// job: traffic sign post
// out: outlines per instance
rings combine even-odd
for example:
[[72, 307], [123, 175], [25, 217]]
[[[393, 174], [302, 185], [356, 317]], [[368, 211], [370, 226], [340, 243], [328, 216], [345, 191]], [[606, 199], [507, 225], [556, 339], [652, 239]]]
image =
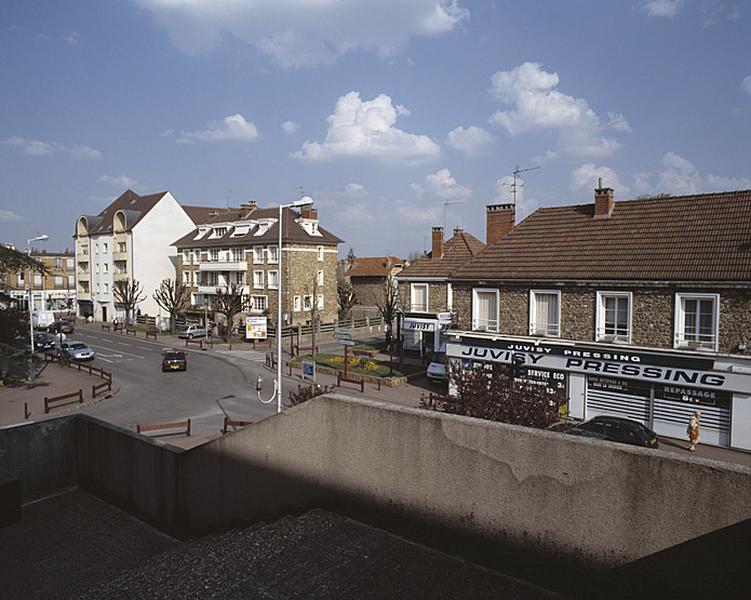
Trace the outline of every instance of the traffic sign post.
[[344, 346], [344, 378], [348, 379], [348, 347], [356, 345], [356, 343], [352, 338], [352, 328], [336, 327], [334, 332], [334, 336], [340, 344]]

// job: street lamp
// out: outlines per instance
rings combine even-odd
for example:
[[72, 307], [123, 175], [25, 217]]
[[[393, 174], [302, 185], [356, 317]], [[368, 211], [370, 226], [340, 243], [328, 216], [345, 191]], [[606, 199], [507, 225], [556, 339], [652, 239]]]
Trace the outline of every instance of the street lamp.
[[[29, 288], [28, 303], [29, 317], [30, 339], [30, 348], [31, 352], [29, 360], [29, 380], [33, 380], [33, 355], [35, 350], [34, 337], [33, 315], [32, 296], [33, 292], [32, 283], [32, 278], [33, 272], [30, 265], [29, 272]], [[27, 254], [31, 259], [31, 243], [38, 241], [45, 241], [49, 239], [48, 234], [43, 234], [27, 240]]]
[[268, 401], [261, 400], [260, 393], [261, 382], [260, 377], [257, 386], [259, 401], [266, 403], [271, 403], [276, 396], [277, 404], [277, 414], [282, 412], [282, 304], [282, 245], [283, 209], [287, 208], [308, 206], [314, 203], [313, 199], [309, 196], [304, 196], [299, 199], [291, 203], [279, 205], [278, 220], [278, 247], [277, 266], [278, 272], [277, 283], [278, 285], [276, 338], [277, 344], [277, 377], [274, 388], [274, 393]]

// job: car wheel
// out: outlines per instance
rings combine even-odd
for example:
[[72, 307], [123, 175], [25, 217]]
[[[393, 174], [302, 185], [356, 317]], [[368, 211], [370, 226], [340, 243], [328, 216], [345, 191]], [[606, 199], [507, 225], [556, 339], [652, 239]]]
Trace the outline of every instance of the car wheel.
[[193, 335], [192, 333], [189, 333], [187, 337], [192, 340], [194, 336]]

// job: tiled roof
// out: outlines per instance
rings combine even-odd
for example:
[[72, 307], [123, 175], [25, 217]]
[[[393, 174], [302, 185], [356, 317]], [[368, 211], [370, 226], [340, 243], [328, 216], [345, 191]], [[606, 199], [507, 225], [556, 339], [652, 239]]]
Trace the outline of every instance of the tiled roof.
[[387, 273], [387, 265], [393, 270], [396, 267], [400, 267], [405, 263], [401, 258], [392, 256], [386, 257], [357, 257], [347, 272], [347, 276], [352, 277], [385, 277]]
[[240, 209], [226, 209], [214, 207], [198, 206], [191, 206], [181, 205], [183, 209], [194, 224], [199, 225], [207, 222], [217, 214], [222, 214], [229, 210], [230, 211], [237, 211]]
[[[206, 223], [220, 223], [247, 220], [251, 221], [259, 219], [276, 219], [265, 233], [259, 236], [255, 235], [257, 228], [252, 226], [245, 235], [234, 235], [236, 227], [230, 226], [224, 236], [211, 239], [196, 239], [199, 229], [195, 229], [172, 244], [180, 248], [193, 248], [274, 243], [278, 241], [278, 209], [272, 208], [263, 209], [257, 208], [250, 211], [245, 209], [230, 209], [213, 216]], [[299, 217], [299, 213], [287, 207], [283, 212], [283, 243], [303, 243], [323, 245], [337, 245], [343, 241], [319, 225], [318, 230], [322, 235], [309, 235], [305, 229], [295, 221]]]
[[454, 273], [456, 279], [514, 279], [694, 281], [751, 281], [751, 190], [616, 202], [610, 218], [594, 219], [594, 204], [541, 208], [521, 222], [505, 236]]
[[127, 216], [127, 225], [129, 230], [148, 213], [167, 192], [161, 192], [145, 196], [141, 196], [128, 189], [97, 215], [84, 217], [87, 221], [87, 226], [89, 235], [113, 232], [113, 219], [116, 212], [120, 210], [125, 211]]
[[408, 267], [399, 273], [398, 277], [403, 280], [413, 277], [427, 278], [432, 277], [441, 278], [448, 277], [453, 274], [455, 270], [480, 253], [485, 247], [483, 243], [469, 233], [462, 231], [456, 231], [454, 236], [444, 243], [444, 253], [442, 258], [433, 259], [430, 254], [416, 260]]

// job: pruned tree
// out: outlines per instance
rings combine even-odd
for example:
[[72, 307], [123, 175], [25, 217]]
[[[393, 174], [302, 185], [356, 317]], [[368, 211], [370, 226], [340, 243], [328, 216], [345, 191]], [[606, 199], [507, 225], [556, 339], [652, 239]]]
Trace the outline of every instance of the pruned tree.
[[176, 328], [176, 321], [177, 317], [189, 308], [191, 300], [191, 290], [178, 280], [165, 279], [161, 283], [159, 288], [154, 292], [153, 297], [159, 306], [169, 314], [170, 318], [170, 333], [175, 336]]
[[392, 324], [401, 306], [398, 290], [397, 280], [395, 276], [389, 259], [386, 265], [386, 275], [383, 282], [382, 287], [373, 297], [373, 301], [380, 313], [386, 326], [385, 336], [387, 348], [391, 349], [393, 338]]
[[229, 344], [230, 351], [232, 347], [232, 332], [235, 316], [244, 311], [247, 305], [247, 297], [242, 294], [242, 288], [234, 283], [224, 289], [217, 287], [214, 308], [217, 313], [225, 317], [227, 325], [224, 338]]
[[318, 296], [319, 288], [317, 274], [315, 272], [311, 283], [305, 286], [306, 297], [304, 295], [303, 302], [308, 295], [310, 298], [310, 306], [303, 306], [303, 309], [310, 314], [311, 332], [311, 353], [314, 357], [316, 353], [316, 341], [317, 329], [320, 321], [318, 301]]
[[[423, 396], [420, 404], [421, 408], [447, 413], [469, 416], [488, 420], [544, 429], [560, 419], [560, 408], [566, 400], [564, 392], [558, 391], [550, 392], [546, 387], [527, 383], [524, 374], [524, 369], [503, 364], [482, 364], [464, 368], [458, 361], [451, 365], [449, 371], [455, 394], [447, 397]], [[514, 370], [520, 371], [515, 378]]]
[[339, 313], [340, 320], [346, 320], [350, 315], [352, 309], [357, 301], [356, 293], [349, 280], [346, 280], [337, 284], [337, 290]]
[[315, 397], [325, 394], [334, 392], [336, 386], [332, 385], [324, 385], [314, 384], [308, 386], [298, 387], [298, 392], [289, 392], [289, 406], [295, 406], [303, 403]]
[[356, 255], [352, 247], [350, 247], [348, 253], [346, 257], [346, 262], [350, 265], [351, 265], [355, 262], [356, 256]]
[[116, 304], [120, 304], [125, 312], [125, 317], [126, 325], [131, 323], [132, 315], [136, 306], [145, 299], [145, 294], [139, 281], [134, 279], [126, 279], [122, 280], [116, 280], [113, 285], [113, 296]]

